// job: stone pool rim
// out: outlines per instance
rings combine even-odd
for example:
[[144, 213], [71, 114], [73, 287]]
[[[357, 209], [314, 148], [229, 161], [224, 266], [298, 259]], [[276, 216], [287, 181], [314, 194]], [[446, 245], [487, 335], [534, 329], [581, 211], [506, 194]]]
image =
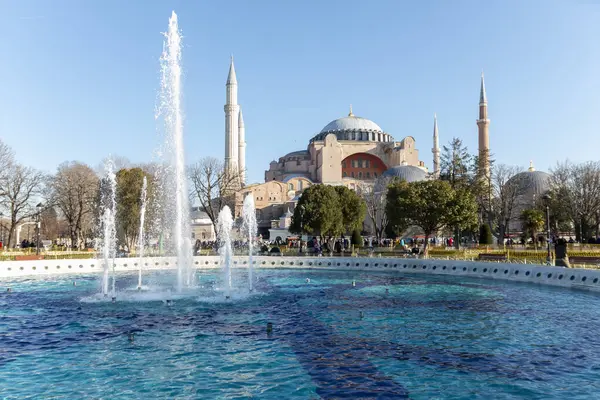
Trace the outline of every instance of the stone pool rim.
[[[412, 274], [428, 274], [440, 276], [445, 275], [522, 282], [579, 289], [600, 292], [600, 270], [555, 267], [530, 264], [515, 264], [456, 260], [374, 257], [325, 257], [255, 256], [252, 261], [256, 268], [300, 269], [356, 271], [365, 272], [388, 272], [395, 275]], [[95, 259], [66, 259], [56, 260], [0, 261], [0, 282], [22, 277], [32, 277], [57, 276], [79, 274], [100, 274], [103, 269], [103, 260]], [[144, 270], [167, 270], [176, 268], [176, 257], [153, 257], [144, 260]], [[219, 268], [219, 256], [195, 256], [193, 260], [193, 267], [199, 270]], [[138, 258], [118, 258], [114, 260], [116, 273], [137, 272]], [[235, 256], [233, 268], [247, 268], [248, 257]]]

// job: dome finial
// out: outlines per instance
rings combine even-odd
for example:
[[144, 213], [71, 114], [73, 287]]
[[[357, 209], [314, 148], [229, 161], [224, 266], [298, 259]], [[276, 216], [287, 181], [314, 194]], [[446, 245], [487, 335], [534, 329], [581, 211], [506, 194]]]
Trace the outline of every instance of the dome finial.
[[535, 171], [534, 164], [533, 166], [533, 162], [534, 161], [530, 160], [530, 165], [528, 170], [531, 172]]
[[350, 117], [354, 116], [352, 108], [352, 104], [350, 104], [350, 110], [348, 116]]

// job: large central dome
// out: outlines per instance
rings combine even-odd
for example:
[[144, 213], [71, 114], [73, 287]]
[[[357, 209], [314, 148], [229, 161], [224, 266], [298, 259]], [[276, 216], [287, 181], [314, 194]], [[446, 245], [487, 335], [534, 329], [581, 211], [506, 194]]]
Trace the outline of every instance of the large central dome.
[[351, 130], [383, 132], [381, 128], [374, 122], [368, 119], [354, 116], [355, 115], [351, 115], [346, 117], [340, 118], [333, 121], [326, 125], [320, 132], [323, 133], [333, 131]]
[[334, 120], [328, 124], [315, 136], [311, 140], [311, 142], [323, 140], [329, 134], [335, 134], [338, 140], [364, 141], [379, 142], [392, 142], [393, 138], [382, 130], [375, 122], [365, 118], [355, 116], [351, 110], [348, 116]]

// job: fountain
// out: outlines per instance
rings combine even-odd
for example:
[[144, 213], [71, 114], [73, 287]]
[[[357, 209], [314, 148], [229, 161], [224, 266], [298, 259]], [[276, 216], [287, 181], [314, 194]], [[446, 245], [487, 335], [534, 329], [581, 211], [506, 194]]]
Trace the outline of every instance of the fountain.
[[233, 253], [232, 254], [231, 235], [233, 221], [231, 211], [229, 207], [225, 206], [219, 213], [217, 226], [219, 242], [220, 242], [219, 252], [221, 259], [221, 265], [223, 265], [224, 279], [226, 298], [230, 298], [231, 295], [232, 285], [231, 266]]
[[254, 200], [252, 194], [250, 194], [245, 197], [243, 204], [243, 209], [242, 213], [243, 219], [243, 226], [242, 232], [247, 233], [248, 243], [248, 273], [249, 291], [253, 292], [253, 263], [254, 241], [257, 235], [257, 225]]
[[192, 259], [191, 228], [189, 222], [189, 207], [186, 174], [184, 156], [183, 129], [183, 121], [181, 101], [182, 86], [181, 81], [182, 70], [181, 65], [181, 34], [178, 27], [178, 19], [174, 10], [170, 19], [168, 32], [164, 33], [165, 39], [161, 59], [161, 93], [157, 116], [161, 116], [164, 120], [164, 125], [167, 143], [167, 152], [169, 164], [165, 178], [166, 178], [165, 193], [174, 194], [174, 201], [171, 205], [172, 217], [175, 223], [173, 231], [174, 244], [177, 255], [177, 291], [181, 292], [184, 286], [190, 286], [192, 282]]
[[107, 298], [109, 290], [109, 281], [110, 265], [113, 264], [112, 292], [115, 297], [115, 284], [114, 259], [116, 256], [116, 230], [115, 226], [116, 204], [116, 177], [114, 171], [113, 161], [109, 158], [105, 163], [105, 176], [102, 183], [103, 187], [102, 194], [102, 205], [103, 209], [102, 220], [103, 235], [102, 246], [102, 250], [104, 261], [104, 265], [102, 285], [102, 294]]
[[146, 207], [147, 193], [147, 179], [144, 175], [143, 180], [141, 195], [140, 220], [138, 243], [139, 268], [138, 283], [138, 290], [142, 290], [142, 271], [144, 252], [144, 228]]

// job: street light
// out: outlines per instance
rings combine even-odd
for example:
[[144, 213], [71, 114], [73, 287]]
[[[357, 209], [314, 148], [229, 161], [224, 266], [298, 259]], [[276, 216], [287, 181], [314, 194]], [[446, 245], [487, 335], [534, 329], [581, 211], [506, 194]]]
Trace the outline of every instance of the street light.
[[2, 244], [2, 248], [6, 247], [5, 246], [4, 240], [3, 223], [3, 219], [4, 215], [3, 212], [0, 212], [0, 241]]
[[299, 249], [299, 254], [303, 253], [302, 252], [302, 247], [303, 227], [303, 221], [304, 209], [304, 205], [300, 205], [299, 210], [300, 208], [300, 230]]
[[547, 261], [548, 265], [551, 265], [552, 263], [551, 251], [550, 246], [550, 222], [549, 203], [551, 198], [547, 193], [543, 196], [546, 206], [547, 230]]
[[37, 228], [36, 252], [36, 255], [39, 255], [40, 247], [40, 240], [41, 216], [41, 212], [43, 205], [42, 203], [38, 203], [36, 206], [37, 212], [36, 216], [37, 222], [36, 226]]

